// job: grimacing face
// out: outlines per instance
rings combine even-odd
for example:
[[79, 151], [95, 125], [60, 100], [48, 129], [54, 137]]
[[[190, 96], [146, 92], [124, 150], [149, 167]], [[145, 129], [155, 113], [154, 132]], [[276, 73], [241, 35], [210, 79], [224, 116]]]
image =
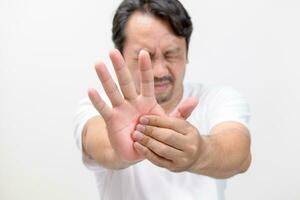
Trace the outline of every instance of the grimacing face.
[[183, 81], [187, 60], [186, 43], [185, 38], [176, 36], [168, 23], [152, 15], [139, 12], [135, 12], [130, 17], [125, 28], [125, 33], [126, 37], [124, 43], [123, 55], [134, 81], [138, 94], [139, 92], [139, 80], [138, 53], [143, 49], [149, 52], [151, 59], [153, 68], [155, 91], [157, 102], [163, 106], [170, 107], [176, 106], [182, 98], [183, 90]]

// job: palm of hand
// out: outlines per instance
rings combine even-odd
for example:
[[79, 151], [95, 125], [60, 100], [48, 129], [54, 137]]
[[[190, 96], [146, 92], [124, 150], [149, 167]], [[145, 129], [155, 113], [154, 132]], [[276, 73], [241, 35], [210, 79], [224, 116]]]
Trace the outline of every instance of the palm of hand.
[[156, 101], [155, 98], [146, 98], [142, 96], [138, 96], [137, 100], [130, 102], [131, 101], [126, 101], [118, 107], [115, 107], [112, 114], [111, 119], [107, 122], [107, 126], [108, 134], [111, 144], [117, 153], [127, 161], [137, 161], [141, 158], [133, 146], [133, 141], [131, 135], [135, 129], [138, 121], [139, 117], [145, 114], [161, 115], [165, 115], [165, 113], [161, 107]]
[[133, 145], [133, 141], [131, 137], [132, 132], [134, 131], [140, 116], [146, 114], [165, 115], [165, 112], [157, 102], [155, 98], [154, 89], [154, 82], [151, 62], [149, 54], [145, 51], [141, 51], [139, 55], [139, 64], [141, 81], [140, 92], [139, 96], [137, 93], [129, 71], [125, 66], [125, 62], [119, 51], [115, 50], [109, 53], [114, 67], [123, 96], [120, 93], [104, 64], [100, 63], [96, 65], [96, 71], [104, 89], [112, 104], [113, 108], [109, 108], [103, 100], [95, 90], [89, 91], [89, 96], [93, 104], [103, 118], [106, 124], [109, 139], [112, 147], [121, 158], [127, 161], [133, 162], [141, 159], [139, 155], [136, 151]]

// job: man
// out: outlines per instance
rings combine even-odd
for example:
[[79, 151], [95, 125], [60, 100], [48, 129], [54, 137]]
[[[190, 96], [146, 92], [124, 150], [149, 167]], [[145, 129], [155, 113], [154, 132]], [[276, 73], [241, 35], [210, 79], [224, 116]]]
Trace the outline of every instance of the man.
[[103, 63], [98, 63], [95, 68], [106, 94], [100, 94], [94, 89], [89, 90], [89, 100], [85, 100], [81, 103], [75, 118], [75, 135], [77, 143], [83, 154], [83, 162], [87, 167], [95, 172], [101, 199], [131, 200], [138, 199], [181, 199], [190, 200], [194, 199], [215, 200], [224, 199], [225, 179], [247, 170], [251, 162], [250, 139], [247, 123], [249, 118], [249, 109], [243, 98], [231, 88], [218, 86], [208, 86], [200, 84], [183, 84], [189, 44], [192, 28], [192, 23], [188, 14], [179, 1], [175, 0], [124, 0], [120, 5], [114, 17], [113, 24], [113, 40], [117, 49], [111, 51], [110, 55], [118, 80], [121, 91], [117, 87]]

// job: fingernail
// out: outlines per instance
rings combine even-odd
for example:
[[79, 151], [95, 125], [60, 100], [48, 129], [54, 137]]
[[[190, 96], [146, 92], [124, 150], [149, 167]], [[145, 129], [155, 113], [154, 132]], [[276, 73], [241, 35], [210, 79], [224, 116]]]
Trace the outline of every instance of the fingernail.
[[145, 131], [145, 127], [142, 125], [138, 124], [136, 127], [136, 131], [137, 130], [141, 132], [144, 132]]
[[145, 124], [145, 125], [149, 123], [149, 119], [145, 117], [141, 117], [140, 119], [140, 123]]
[[138, 141], [142, 139], [143, 135], [143, 134], [138, 131], [135, 131], [133, 134], [133, 139], [137, 140]]

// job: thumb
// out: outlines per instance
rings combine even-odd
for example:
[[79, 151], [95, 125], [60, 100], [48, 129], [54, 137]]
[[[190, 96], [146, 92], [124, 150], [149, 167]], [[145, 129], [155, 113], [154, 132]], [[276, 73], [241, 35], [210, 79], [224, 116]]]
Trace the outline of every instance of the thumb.
[[174, 112], [169, 115], [172, 117], [187, 119], [190, 116], [192, 112], [196, 107], [198, 104], [199, 103], [197, 98], [193, 97], [190, 97], [188, 98], [182, 102]]

